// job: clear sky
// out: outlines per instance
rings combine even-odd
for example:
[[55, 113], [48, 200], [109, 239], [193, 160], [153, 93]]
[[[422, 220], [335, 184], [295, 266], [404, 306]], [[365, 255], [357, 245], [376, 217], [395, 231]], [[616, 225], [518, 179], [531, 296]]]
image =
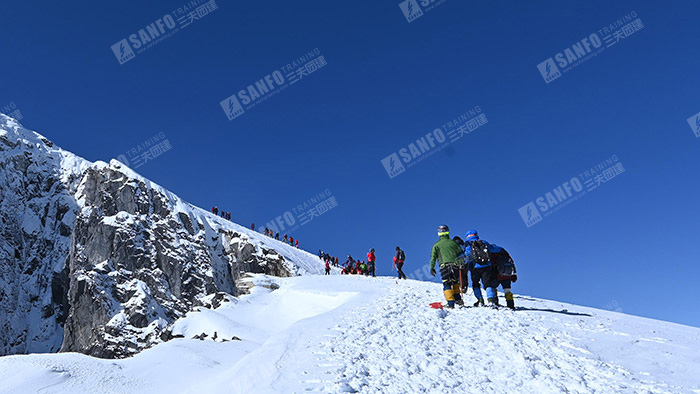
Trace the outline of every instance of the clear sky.
[[[694, 0], [666, 2], [640, 1], [447, 1], [418, 8], [424, 13], [408, 23], [398, 1], [221, 1], [186, 27], [186, 0], [98, 2], [78, 0], [69, 4], [52, 1], [6, 1], [0, 26], [0, 109], [14, 103], [26, 127], [41, 132], [62, 147], [93, 161], [114, 159], [162, 132], [172, 148], [135, 170], [202, 208], [218, 205], [241, 224], [264, 224], [328, 189], [339, 205], [290, 233], [310, 252], [322, 248], [338, 256], [363, 256], [371, 246], [377, 249], [379, 274], [392, 275], [391, 258], [397, 244], [406, 250], [408, 274], [426, 265], [439, 223], [450, 225], [454, 236], [478, 228], [483, 238], [509, 249], [521, 274], [513, 289], [519, 293], [700, 326], [700, 307], [695, 299], [700, 277], [699, 185], [700, 143], [686, 119], [700, 112], [700, 58], [698, 53], [700, 3]], [[266, 77], [317, 48], [326, 64], [230, 121], [219, 102]], [[517, 210], [562, 185], [614, 155], [625, 170], [528, 228]], [[440, 150], [433, 148], [392, 179], [380, 161], [444, 125], [477, 107], [488, 122]], [[152, 24], [161, 19], [165, 34], [180, 29], [121, 65], [110, 47]], [[569, 48], [577, 46], [601, 52], [567, 71], [559, 64], [560, 77], [546, 83], [537, 66]], [[642, 24], [608, 48], [607, 27], [633, 12]]]

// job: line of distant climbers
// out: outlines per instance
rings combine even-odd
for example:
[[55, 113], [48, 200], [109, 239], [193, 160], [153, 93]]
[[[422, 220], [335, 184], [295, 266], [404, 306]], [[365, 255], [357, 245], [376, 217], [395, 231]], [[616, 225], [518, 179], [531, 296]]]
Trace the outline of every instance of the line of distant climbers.
[[[376, 277], [376, 261], [375, 250], [373, 247], [367, 254], [367, 262], [353, 259], [350, 254], [343, 264], [341, 274], [363, 275]], [[299, 248], [299, 241], [294, 239], [291, 235], [285, 234], [281, 241], [279, 232], [275, 233], [272, 229], [265, 228], [262, 233], [269, 237], [285, 243], [293, 247]], [[325, 271], [326, 275], [330, 275], [331, 267], [340, 267], [339, 258], [330, 255], [319, 250], [319, 258], [325, 262]], [[405, 260], [405, 253], [397, 245], [396, 250], [397, 252], [394, 258], [394, 267], [398, 272], [399, 279], [406, 279], [406, 275], [401, 271]], [[231, 213], [223, 211], [219, 212], [218, 206], [214, 206], [211, 210], [213, 214], [220, 216], [227, 220], [231, 220]], [[255, 232], [255, 223], [251, 223], [250, 228]]]
[[321, 250], [319, 250], [319, 255], [318, 253], [319, 258], [323, 261], [325, 261], [325, 265], [326, 275], [330, 275], [331, 270], [331, 266], [335, 267], [339, 267], [340, 266], [339, 262], [339, 258], [337, 257], [332, 256], [327, 253], [325, 253]]
[[231, 220], [231, 214], [232, 213], [228, 212], [222, 210], [220, 213], [219, 210], [217, 206], [216, 206], [211, 209], [211, 212], [215, 215], [219, 216], [227, 220]]
[[[294, 239], [291, 235], [288, 235], [286, 233], [281, 241], [293, 247], [299, 248], [299, 241]], [[263, 234], [269, 237], [280, 241], [280, 233], [275, 233], [272, 229], [264, 228]], [[251, 222], [251, 229], [255, 232], [255, 224]]]
[[[363, 275], [376, 277], [376, 261], [375, 250], [373, 247], [367, 254], [367, 262], [353, 259], [349, 254], [342, 266], [341, 274], [348, 275]], [[263, 233], [264, 235], [282, 242], [298, 249], [299, 247], [299, 241], [295, 239], [290, 235], [285, 234], [281, 241], [279, 232], [275, 233], [272, 229], [264, 228]], [[402, 269], [405, 259], [405, 253], [397, 245], [394, 260], [394, 264], [393, 268], [397, 270], [399, 279], [407, 279]], [[331, 267], [340, 267], [339, 258], [330, 255], [319, 250], [319, 258], [325, 262], [325, 271], [326, 275], [330, 275]], [[218, 205], [211, 208], [213, 214], [221, 217], [227, 220], [231, 220], [231, 212], [219, 211]], [[255, 223], [251, 223], [250, 228], [255, 232]]]
[[[272, 229], [264, 228], [263, 234], [267, 236], [275, 239], [298, 249], [299, 247], [299, 241], [294, 239], [292, 236], [285, 234], [282, 240], [280, 240], [280, 234], [278, 233], [275, 234]], [[225, 219], [231, 221], [231, 213], [224, 211], [219, 211], [218, 207], [214, 206], [211, 210], [212, 213]], [[251, 222], [251, 229], [255, 232], [255, 224]]]
[[[346, 260], [343, 264], [341, 274], [346, 275], [363, 275], [376, 277], [376, 259], [375, 250], [373, 247], [367, 254], [367, 262], [353, 259], [353, 257], [349, 254]], [[402, 269], [405, 259], [405, 253], [398, 245], [396, 248], [396, 254], [394, 257], [394, 264], [393, 268], [397, 270], [399, 279], [407, 279]], [[330, 275], [331, 266], [340, 267], [339, 258], [330, 256], [319, 249], [319, 258], [325, 261], [325, 269], [326, 275]]]

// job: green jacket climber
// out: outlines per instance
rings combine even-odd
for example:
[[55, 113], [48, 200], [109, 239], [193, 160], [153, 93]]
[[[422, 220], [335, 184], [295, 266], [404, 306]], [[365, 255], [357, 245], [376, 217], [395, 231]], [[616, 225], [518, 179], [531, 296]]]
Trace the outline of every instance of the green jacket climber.
[[461, 247], [454, 241], [450, 239], [449, 234], [439, 236], [439, 239], [433, 246], [431, 254], [430, 266], [431, 270], [435, 269], [435, 265], [436, 259], [439, 263], [440, 267], [451, 264], [460, 266], [464, 260], [464, 253]]

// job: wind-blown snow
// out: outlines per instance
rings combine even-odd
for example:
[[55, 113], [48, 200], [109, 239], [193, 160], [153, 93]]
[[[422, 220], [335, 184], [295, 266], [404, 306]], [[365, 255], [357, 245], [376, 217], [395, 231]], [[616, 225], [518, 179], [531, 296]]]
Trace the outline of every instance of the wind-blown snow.
[[[0, 392], [15, 393], [37, 392], [48, 393], [299, 393], [303, 392], [426, 393], [700, 393], [700, 329], [517, 295], [518, 311], [471, 308], [449, 311], [442, 317], [427, 304], [442, 299], [440, 284], [349, 276], [306, 276], [283, 279], [255, 276], [253, 280], [259, 285], [250, 295], [230, 300], [214, 310], [194, 311], [175, 323], [175, 331], [186, 338], [166, 342], [127, 360], [109, 361], [71, 354], [0, 357]], [[205, 340], [190, 339], [205, 333]]]

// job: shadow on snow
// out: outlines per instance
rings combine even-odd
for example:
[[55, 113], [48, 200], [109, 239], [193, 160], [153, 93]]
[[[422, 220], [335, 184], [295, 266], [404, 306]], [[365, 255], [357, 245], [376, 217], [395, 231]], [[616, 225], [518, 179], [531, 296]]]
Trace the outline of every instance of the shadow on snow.
[[518, 307], [517, 306], [516, 311], [534, 311], [554, 313], [567, 315], [572, 316], [579, 316], [592, 317], [592, 314], [573, 312], [569, 311], [565, 309], [565, 310], [542, 309], [536, 308]]

